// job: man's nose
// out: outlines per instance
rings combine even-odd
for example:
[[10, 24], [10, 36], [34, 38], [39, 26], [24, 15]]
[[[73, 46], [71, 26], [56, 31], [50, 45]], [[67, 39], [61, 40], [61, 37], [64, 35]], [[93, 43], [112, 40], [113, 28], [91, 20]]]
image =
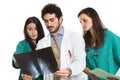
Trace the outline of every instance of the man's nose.
[[48, 20], [47, 26], [51, 26], [51, 22], [49, 21]]

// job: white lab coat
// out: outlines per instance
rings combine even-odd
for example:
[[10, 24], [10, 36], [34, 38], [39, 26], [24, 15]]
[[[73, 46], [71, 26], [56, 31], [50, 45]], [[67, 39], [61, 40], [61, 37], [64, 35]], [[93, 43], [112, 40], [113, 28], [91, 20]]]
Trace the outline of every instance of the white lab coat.
[[[86, 57], [85, 50], [85, 45], [83, 37], [79, 35], [80, 34], [74, 32], [68, 31], [64, 29], [64, 33], [63, 38], [61, 43], [60, 54], [60, 62], [61, 60], [60, 67], [61, 69], [68, 68], [68, 67], [72, 70], [72, 74], [69, 78], [68, 80], [82, 80], [81, 78], [84, 76], [81, 76], [82, 73], [85, 68], [86, 64], [85, 57]], [[36, 50], [47, 47], [50, 47], [51, 45], [51, 38], [49, 33], [47, 36], [42, 39], [38, 42]], [[44, 80], [53, 80], [52, 77], [54, 75], [50, 74], [48, 75], [44, 75]]]

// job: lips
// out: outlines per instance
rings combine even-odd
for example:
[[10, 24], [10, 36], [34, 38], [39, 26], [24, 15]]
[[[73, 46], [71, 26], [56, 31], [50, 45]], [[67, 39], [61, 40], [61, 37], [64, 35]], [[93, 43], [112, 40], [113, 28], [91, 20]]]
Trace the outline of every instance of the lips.
[[53, 27], [48, 27], [48, 30], [51, 31], [55, 28]]
[[55, 28], [52, 26], [48, 26], [48, 29]]
[[36, 37], [36, 35], [32, 35], [32, 37]]

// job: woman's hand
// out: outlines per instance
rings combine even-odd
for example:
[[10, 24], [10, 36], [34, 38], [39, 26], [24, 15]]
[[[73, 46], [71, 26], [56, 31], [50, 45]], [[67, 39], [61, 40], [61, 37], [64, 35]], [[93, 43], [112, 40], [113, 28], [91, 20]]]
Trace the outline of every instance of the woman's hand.
[[95, 75], [91, 73], [89, 68], [87, 66], [84, 70], [85, 73], [89, 76], [91, 80], [98, 80], [99, 78], [95, 76]]
[[89, 75], [91, 80], [98, 80], [99, 78], [95, 76], [95, 75], [91, 73], [90, 75]]
[[26, 74], [22, 74], [21, 76], [23, 80], [33, 80], [33, 76]]
[[117, 79], [108, 77], [107, 80], [119, 80]]
[[13, 58], [15, 66], [18, 67], [19, 67], [19, 65], [16, 60], [17, 59]]

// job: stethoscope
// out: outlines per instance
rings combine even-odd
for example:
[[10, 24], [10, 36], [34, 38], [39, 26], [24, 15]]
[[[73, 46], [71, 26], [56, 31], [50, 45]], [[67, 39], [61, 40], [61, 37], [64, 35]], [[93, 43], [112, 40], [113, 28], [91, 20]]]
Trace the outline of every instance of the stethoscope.
[[99, 56], [99, 54], [98, 50], [95, 50], [94, 56]]

